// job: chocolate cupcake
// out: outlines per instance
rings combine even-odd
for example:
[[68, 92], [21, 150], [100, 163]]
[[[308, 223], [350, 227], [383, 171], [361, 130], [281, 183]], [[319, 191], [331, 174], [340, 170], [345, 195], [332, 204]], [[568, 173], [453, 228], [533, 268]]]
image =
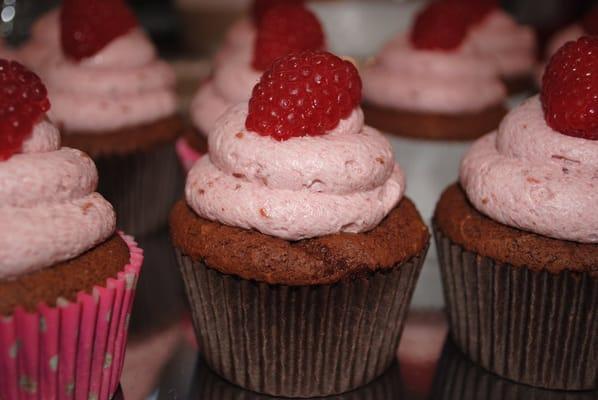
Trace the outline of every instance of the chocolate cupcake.
[[581, 390], [596, 389], [598, 382], [598, 338], [594, 334], [598, 320], [598, 215], [594, 210], [598, 200], [596, 176], [598, 165], [598, 125], [595, 112], [598, 87], [593, 69], [597, 64], [598, 38], [585, 37], [562, 48], [552, 60], [546, 72], [541, 96], [530, 99], [509, 113], [497, 131], [477, 140], [461, 163], [460, 184], [449, 187], [441, 197], [435, 213], [434, 228], [443, 276], [452, 337], [461, 349], [475, 362], [495, 373], [518, 382], [550, 389]]
[[95, 160], [100, 176], [100, 191], [114, 206], [119, 217], [119, 227], [136, 235], [149, 234], [166, 225], [169, 210], [182, 190], [183, 181], [174, 146], [176, 139], [182, 131], [182, 123], [176, 111], [177, 104], [174, 90], [175, 76], [170, 66], [157, 58], [155, 49], [149, 39], [137, 24], [135, 17], [123, 2], [90, 2], [78, 0], [64, 1], [60, 11], [61, 47], [49, 57], [40, 71], [47, 83], [53, 106], [49, 117], [60, 127], [64, 144], [85, 151]]
[[395, 359], [404, 319], [428, 244], [429, 234], [412, 202], [403, 196], [405, 184], [401, 169], [394, 161], [390, 143], [377, 131], [364, 125], [360, 106], [361, 82], [354, 65], [326, 52], [305, 52], [278, 59], [255, 86], [251, 100], [228, 110], [210, 135], [210, 153], [194, 165], [187, 178], [186, 199], [177, 204], [171, 214], [171, 232], [192, 309], [200, 351], [210, 367], [224, 378], [244, 388], [269, 395], [292, 397], [324, 396], [346, 392], [368, 383], [383, 373]]
[[367, 123], [386, 132], [417, 139], [448, 140], [472, 140], [495, 129], [505, 113], [506, 90], [500, 79], [500, 72], [495, 63], [480, 54], [467, 40], [468, 31], [472, 29], [470, 10], [476, 9], [457, 1], [436, 1], [427, 6], [417, 17], [410, 32], [402, 33], [383, 48], [364, 70], [364, 109]]
[[1, 83], [0, 102], [0, 248], [0, 399], [34, 398], [60, 398], [65, 394], [79, 398], [110, 399], [118, 385], [124, 356], [128, 322], [136, 283], [143, 257], [141, 251], [131, 238], [115, 231], [116, 217], [111, 205], [95, 190], [98, 179], [97, 172], [91, 159], [81, 151], [60, 146], [60, 132], [44, 117], [49, 105], [45, 88], [37, 76], [17, 63], [0, 60]]
[[188, 171], [201, 154], [202, 146], [201, 142], [205, 142], [220, 116], [232, 106], [249, 100], [253, 88], [262, 74], [275, 60], [289, 53], [308, 50], [321, 50], [325, 44], [323, 28], [314, 13], [301, 5], [286, 4], [270, 8], [260, 18], [259, 25], [252, 41], [247, 46], [230, 48], [219, 53], [214, 61], [214, 67], [211, 77], [201, 85], [191, 104], [190, 114], [197, 137], [190, 141], [183, 137], [177, 144], [179, 157]]

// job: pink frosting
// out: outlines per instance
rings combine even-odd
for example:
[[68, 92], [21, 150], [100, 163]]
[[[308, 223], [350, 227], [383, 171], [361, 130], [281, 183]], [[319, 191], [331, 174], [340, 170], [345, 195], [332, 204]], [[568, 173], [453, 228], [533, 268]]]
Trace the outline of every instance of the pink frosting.
[[363, 125], [363, 113], [358, 108], [335, 129], [323, 136], [294, 138], [281, 142], [246, 130], [247, 104], [243, 103], [231, 108], [221, 119], [209, 138], [210, 156], [201, 158], [189, 172], [186, 189], [187, 202], [200, 216], [229, 225], [250, 229], [289, 240], [296, 240], [341, 232], [357, 233], [373, 229], [397, 205], [405, 189], [404, 173], [394, 161], [391, 145], [378, 131]]
[[497, 67], [490, 61], [482, 58], [471, 49], [464, 47], [452, 52], [418, 50], [413, 48], [407, 37], [401, 36], [387, 45], [372, 64], [363, 71], [364, 97], [370, 102], [383, 106], [421, 112], [455, 113], [474, 112], [504, 102], [506, 95], [506, 90], [498, 77]]
[[60, 27], [59, 22], [60, 10], [57, 8], [46, 13], [39, 18], [32, 26], [30, 39], [18, 50], [19, 58], [27, 65], [35, 69], [42, 66], [44, 62], [48, 60], [51, 55], [60, 51]]
[[46, 120], [36, 125], [30, 138], [23, 144], [23, 151], [0, 163], [0, 231], [5, 233], [0, 236], [0, 279], [10, 278], [44, 268], [77, 256], [107, 239], [115, 230], [116, 217], [111, 205], [100, 195], [94, 192], [97, 185], [97, 172], [93, 161], [82, 152], [68, 148], [60, 148], [60, 135], [57, 129]]
[[252, 48], [246, 48], [228, 57], [227, 61], [215, 66], [212, 78], [200, 87], [192, 102], [190, 112], [193, 123], [201, 132], [207, 135], [214, 127], [217, 120], [229, 107], [249, 100], [253, 88], [260, 78], [262, 74], [251, 66], [252, 54]]
[[52, 120], [69, 130], [94, 134], [152, 122], [176, 112], [177, 103], [174, 89], [175, 75], [171, 67], [157, 58], [155, 49], [143, 31], [135, 30], [115, 40], [94, 56], [78, 63], [72, 62], [61, 53], [53, 54], [51, 59], [41, 72], [46, 82], [52, 101], [52, 108], [49, 114]]
[[463, 159], [460, 172], [460, 179], [469, 199], [479, 211], [504, 224], [554, 238], [587, 243], [598, 243], [598, 214], [595, 209], [598, 202], [598, 142], [564, 135], [552, 130], [546, 123], [538, 96], [528, 100], [506, 116], [498, 130], [478, 140]]
[[531, 27], [519, 25], [512, 17], [502, 10], [495, 10], [490, 14], [478, 25], [471, 30], [463, 46], [470, 46], [478, 53], [496, 65], [501, 75], [508, 77], [528, 74], [533, 71], [535, 64], [536, 40], [535, 35]]

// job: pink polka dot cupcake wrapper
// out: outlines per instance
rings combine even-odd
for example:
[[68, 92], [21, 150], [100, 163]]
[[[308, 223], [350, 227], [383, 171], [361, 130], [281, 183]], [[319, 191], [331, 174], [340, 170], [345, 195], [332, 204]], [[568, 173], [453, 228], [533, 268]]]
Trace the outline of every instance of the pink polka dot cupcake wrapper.
[[35, 314], [18, 308], [12, 316], [0, 320], [0, 399], [21, 400], [109, 400], [117, 390], [123, 365], [127, 336], [127, 331], [135, 290], [143, 259], [143, 253], [132, 238], [121, 233], [129, 248], [131, 260], [116, 277], [108, 279], [104, 287], [96, 286], [91, 293], [80, 292], [74, 302], [59, 299], [55, 308], [40, 303]]
[[185, 138], [179, 138], [176, 143], [176, 151], [180, 161], [185, 171], [187, 174], [195, 163], [202, 155], [189, 145]]

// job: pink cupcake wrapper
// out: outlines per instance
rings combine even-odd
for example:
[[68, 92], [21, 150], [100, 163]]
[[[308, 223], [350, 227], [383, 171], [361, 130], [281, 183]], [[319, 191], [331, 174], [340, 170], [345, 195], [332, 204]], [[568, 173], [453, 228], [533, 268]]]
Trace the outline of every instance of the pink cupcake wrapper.
[[0, 399], [23, 400], [109, 400], [117, 390], [124, 360], [127, 330], [135, 289], [143, 260], [143, 252], [131, 237], [119, 233], [129, 247], [130, 261], [116, 277], [107, 280], [105, 287], [95, 286], [91, 293], [79, 292], [74, 303], [60, 298], [54, 308], [41, 303], [35, 312], [29, 312], [19, 307], [12, 316], [0, 319]]
[[179, 138], [176, 143], [176, 151], [182, 165], [186, 173], [188, 173], [197, 160], [201, 158], [202, 154], [198, 153], [195, 149], [190, 146], [185, 138]]

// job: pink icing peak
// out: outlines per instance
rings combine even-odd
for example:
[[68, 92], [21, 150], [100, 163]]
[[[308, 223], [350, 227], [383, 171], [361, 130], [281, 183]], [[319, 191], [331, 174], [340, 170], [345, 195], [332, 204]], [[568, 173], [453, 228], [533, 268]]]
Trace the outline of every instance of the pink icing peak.
[[116, 220], [114, 212], [110, 204], [98, 194], [94, 192], [97, 185], [97, 172], [92, 160], [79, 150], [60, 148], [60, 135], [57, 129], [45, 120], [35, 126], [31, 137], [23, 145], [23, 152], [0, 164], [0, 230], [11, 234], [0, 235], [0, 279], [6, 279], [34, 271], [77, 256], [105, 240], [114, 232]]
[[496, 221], [517, 228], [554, 238], [585, 243], [598, 243], [598, 213], [594, 212], [598, 200], [598, 142], [563, 135], [551, 129], [545, 122], [539, 98], [537, 96], [528, 100], [505, 117], [498, 131], [490, 134], [477, 141], [463, 159], [460, 172], [460, 181], [469, 199], [478, 210]]
[[199, 216], [226, 224], [251, 229], [289, 240], [297, 240], [341, 232], [362, 232], [374, 228], [396, 205], [401, 198], [405, 188], [404, 176], [399, 166], [395, 164], [390, 144], [379, 132], [363, 125], [363, 115], [360, 109], [355, 109], [351, 115], [325, 136], [292, 138], [282, 143], [249, 131], [244, 128], [248, 104], [242, 103], [230, 109], [219, 121], [209, 138], [210, 156], [201, 158], [189, 172], [186, 189], [187, 202]]

